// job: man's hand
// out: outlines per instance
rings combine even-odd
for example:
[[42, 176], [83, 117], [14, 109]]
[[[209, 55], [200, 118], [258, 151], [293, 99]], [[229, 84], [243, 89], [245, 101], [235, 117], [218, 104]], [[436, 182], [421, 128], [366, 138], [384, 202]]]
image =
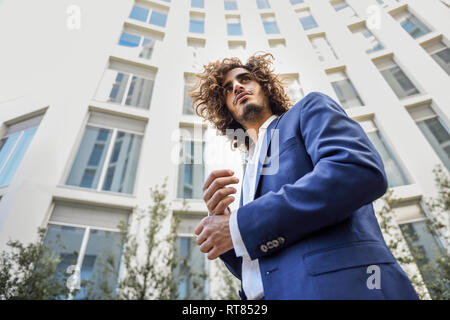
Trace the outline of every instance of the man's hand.
[[198, 235], [197, 239], [197, 243], [200, 247], [200, 252], [207, 253], [207, 258], [210, 260], [214, 260], [220, 255], [233, 248], [233, 245], [229, 228], [229, 222], [230, 214], [221, 214], [219, 215], [208, 216], [202, 219], [202, 220], [195, 230], [195, 234]]
[[228, 214], [232, 213], [228, 207], [235, 199], [231, 194], [236, 193], [236, 189], [232, 187], [226, 187], [227, 185], [232, 184], [238, 183], [239, 179], [233, 176], [233, 171], [229, 170], [214, 170], [208, 177], [205, 182], [203, 186], [203, 198], [209, 211], [211, 215]]

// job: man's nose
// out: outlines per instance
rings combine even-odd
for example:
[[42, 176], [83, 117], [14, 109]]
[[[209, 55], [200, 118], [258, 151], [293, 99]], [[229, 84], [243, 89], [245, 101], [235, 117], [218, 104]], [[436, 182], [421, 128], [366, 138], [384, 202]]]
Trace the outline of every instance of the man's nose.
[[236, 95], [237, 94], [245, 90], [244, 86], [238, 81], [236, 79], [233, 84], [233, 91]]

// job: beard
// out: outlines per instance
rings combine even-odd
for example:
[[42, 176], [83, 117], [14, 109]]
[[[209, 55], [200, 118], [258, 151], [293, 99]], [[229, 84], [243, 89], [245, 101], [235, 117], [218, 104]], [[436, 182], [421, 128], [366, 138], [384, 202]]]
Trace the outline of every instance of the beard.
[[263, 114], [264, 110], [264, 106], [254, 103], [249, 103], [244, 105], [243, 109], [243, 113], [241, 119], [244, 122], [253, 122], [259, 119], [259, 117]]

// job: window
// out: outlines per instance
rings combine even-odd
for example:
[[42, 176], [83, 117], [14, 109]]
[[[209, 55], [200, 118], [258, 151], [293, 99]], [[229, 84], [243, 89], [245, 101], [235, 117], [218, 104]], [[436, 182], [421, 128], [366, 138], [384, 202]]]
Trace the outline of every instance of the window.
[[384, 7], [393, 6], [399, 3], [399, 0], [377, 0], [377, 3], [383, 6]]
[[379, 42], [379, 40], [375, 37], [371, 31], [364, 26], [359, 27], [352, 30], [353, 33], [357, 39], [357, 41], [361, 43], [362, 47], [366, 50], [366, 53], [369, 53], [384, 49], [383, 45]]
[[194, 83], [194, 76], [190, 75], [190, 76], [185, 75], [184, 80], [184, 93], [183, 110], [183, 114], [190, 115], [195, 115], [194, 111], [192, 107], [192, 100], [189, 95], [188, 93], [190, 89]]
[[125, 106], [130, 106], [145, 109], [149, 109], [154, 85], [155, 72], [110, 60], [110, 66], [105, 72], [96, 94], [95, 99], [99, 101], [108, 102]]
[[236, 0], [224, 0], [224, 9], [227, 10], [237, 10], [238, 8]]
[[192, 13], [191, 13], [190, 17], [189, 32], [193, 33], [197, 33], [202, 34], [205, 32], [204, 29], [205, 20], [204, 15], [200, 15]]
[[119, 40], [118, 45], [126, 49], [133, 57], [137, 57], [147, 59], [151, 58], [156, 41], [162, 40], [162, 36], [155, 34], [143, 34], [139, 31], [133, 30], [135, 29], [126, 28], [122, 33]]
[[420, 93], [415, 86], [398, 65], [396, 64], [392, 58], [384, 58], [386, 59], [379, 60], [375, 62], [376, 66], [397, 96], [400, 99]]
[[135, 179], [138, 165], [144, 129], [145, 125], [142, 121], [109, 115], [96, 112], [91, 112], [87, 125], [69, 174], [66, 181], [66, 185], [74, 186], [102, 191], [110, 191], [122, 193], [132, 194], [134, 190]]
[[408, 109], [408, 111], [425, 137], [433, 148], [445, 166], [450, 170], [450, 133], [449, 129], [442, 119], [435, 113], [430, 103], [426, 103]]
[[393, 16], [400, 24], [404, 30], [408, 32], [414, 39], [416, 39], [432, 31], [422, 22], [418, 18], [412, 14], [407, 10], [403, 10]]
[[227, 25], [227, 29], [228, 35], [242, 35], [242, 29], [239, 16], [228, 16], [230, 17], [226, 17]]
[[270, 8], [270, 5], [269, 0], [256, 0], [256, 2], [258, 9], [266, 9]]
[[335, 10], [336, 11], [341, 15], [348, 18], [358, 17], [358, 16], [352, 7], [351, 7], [347, 4], [345, 0], [336, 0], [338, 1], [334, 1], [331, 3]]
[[281, 77], [286, 86], [285, 90], [288, 95], [294, 104], [304, 97], [304, 95], [302, 87], [301, 87], [299, 79], [298, 74], [293, 74], [295, 75], [281, 75]]
[[388, 187], [390, 188], [408, 184], [409, 182], [406, 177], [404, 173], [385, 142], [383, 137], [376, 127], [372, 120], [366, 120], [359, 123], [376, 149], [381, 157], [387, 177], [388, 183]]
[[0, 187], [9, 185], [29, 146], [43, 116], [40, 116], [8, 126], [5, 134], [0, 141]]
[[178, 174], [178, 188], [177, 197], [187, 199], [200, 199], [203, 197], [202, 186], [204, 182], [204, 148], [203, 135], [197, 140], [194, 128], [182, 127], [180, 130], [182, 134], [180, 141], [180, 160]]
[[136, 20], [159, 26], [164, 27], [166, 26], [167, 18], [167, 13], [164, 9], [154, 8], [150, 6], [134, 5], [129, 17]]
[[[129, 212], [118, 209], [89, 206], [88, 205], [56, 202], [47, 229], [44, 245], [52, 249], [58, 255], [61, 260], [56, 269], [66, 274], [70, 266], [77, 266], [80, 271], [80, 281], [89, 281], [90, 285], [81, 289], [72, 299], [78, 300], [86, 299], [88, 294], [92, 299], [101, 294], [101, 286], [105, 284], [112, 288], [116, 288], [118, 283], [119, 271], [123, 243], [118, 227], [120, 223], [127, 223]], [[106, 266], [113, 269], [106, 272]]]
[[204, 8], [204, 0], [191, 0], [191, 7], [196, 8]]
[[194, 237], [188, 236], [178, 236], [176, 244], [177, 246], [176, 251], [178, 255], [178, 261], [182, 262], [177, 266], [177, 270], [175, 272], [177, 276], [180, 280], [178, 284], [178, 299], [201, 299], [205, 297], [206, 282], [204, 278], [206, 274], [205, 261], [205, 255], [200, 250]]
[[304, 0], [290, 0], [290, 2], [292, 5], [301, 4], [299, 3], [304, 3]]
[[325, 62], [330, 63], [336, 61], [338, 58], [335, 52], [324, 34], [317, 36], [311, 38], [310, 40], [316, 54], [321, 62]]
[[435, 264], [434, 267], [438, 267], [436, 264], [439, 257], [446, 253], [442, 244], [436, 236], [431, 233], [427, 225], [422, 207], [417, 201], [409, 201], [409, 202], [397, 204], [392, 209], [401, 231], [416, 261], [417, 265], [428, 288], [431, 294], [433, 294], [433, 287], [432, 282], [437, 280], [442, 281], [442, 279], [436, 279], [435, 275], [430, 274], [431, 270], [426, 268], [425, 264]]
[[450, 75], [450, 48], [442, 41], [437, 41], [425, 47], [425, 49], [447, 74]]
[[361, 106], [364, 105], [358, 93], [350, 80], [347, 75], [345, 71], [339, 71], [328, 74], [333, 88], [337, 96], [340, 103], [344, 109]]
[[305, 31], [308, 30], [318, 27], [318, 25], [316, 22], [309, 9], [307, 9], [299, 12], [299, 20], [301, 23]]
[[267, 16], [262, 16], [263, 23], [266, 34], [279, 34], [280, 32], [277, 25], [274, 15], [265, 15]]

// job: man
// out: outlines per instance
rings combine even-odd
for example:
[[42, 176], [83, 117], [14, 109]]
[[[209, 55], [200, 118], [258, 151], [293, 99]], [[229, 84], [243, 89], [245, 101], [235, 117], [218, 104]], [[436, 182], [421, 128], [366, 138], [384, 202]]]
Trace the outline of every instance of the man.
[[[372, 202], [384, 194], [387, 188], [387, 182], [381, 158], [358, 123], [349, 118], [341, 107], [329, 97], [320, 93], [311, 93], [292, 107], [279, 79], [271, 69], [271, 54], [252, 56], [244, 66], [236, 57], [215, 62], [206, 66], [191, 94], [197, 114], [212, 122], [221, 133], [229, 137], [234, 145], [248, 150], [247, 164], [242, 185], [240, 208], [232, 213], [228, 207], [234, 200], [235, 188], [227, 186], [239, 182], [230, 170], [216, 170], [209, 175], [203, 187], [204, 199], [210, 214], [200, 222], [195, 231], [200, 249], [210, 260], [220, 257], [232, 273], [242, 281], [241, 299], [418, 299], [407, 277], [387, 247], [374, 214]], [[249, 141], [238, 137], [238, 128], [248, 132]]]

